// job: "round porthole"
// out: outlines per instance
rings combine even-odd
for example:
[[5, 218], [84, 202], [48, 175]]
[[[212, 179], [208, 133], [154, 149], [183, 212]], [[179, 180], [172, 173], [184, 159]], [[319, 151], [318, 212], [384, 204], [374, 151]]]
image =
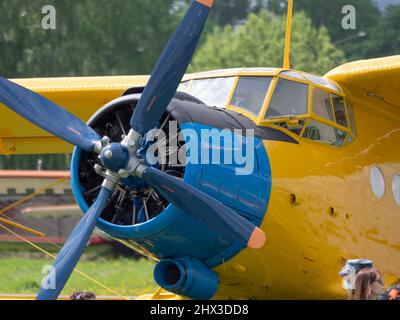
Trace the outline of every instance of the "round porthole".
[[374, 165], [371, 169], [371, 174], [370, 179], [372, 190], [376, 197], [379, 199], [383, 198], [383, 197], [385, 193], [385, 179], [383, 174], [380, 168]]
[[396, 202], [400, 207], [400, 175], [395, 175], [393, 178], [392, 187], [393, 195]]

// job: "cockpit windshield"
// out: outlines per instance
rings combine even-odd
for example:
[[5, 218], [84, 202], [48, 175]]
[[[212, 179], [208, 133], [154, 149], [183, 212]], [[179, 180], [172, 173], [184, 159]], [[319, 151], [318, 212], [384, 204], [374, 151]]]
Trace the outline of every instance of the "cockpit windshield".
[[245, 110], [258, 117], [259, 114], [264, 104], [268, 90], [272, 81], [272, 77], [256, 77], [244, 76], [239, 79], [237, 86], [230, 104], [235, 107], [238, 107]]
[[280, 118], [294, 116], [304, 115], [308, 114], [308, 85], [303, 83], [288, 80], [281, 78], [279, 78], [266, 115], [266, 119]]
[[306, 140], [340, 148], [353, 142], [357, 136], [352, 105], [345, 98], [344, 93], [339, 86], [328, 79], [292, 70], [290, 71], [276, 69], [241, 69], [225, 70], [225, 76], [218, 75], [221, 71], [200, 74], [188, 81], [182, 82], [178, 90], [190, 94], [210, 106], [214, 106], [242, 114], [250, 119], [260, 126], [279, 126]]
[[178, 91], [184, 92], [189, 94], [195, 97], [210, 106], [214, 106], [220, 108], [225, 108], [227, 104], [229, 97], [231, 91], [234, 84], [235, 78], [233, 77], [222, 77], [218, 78], [197, 79], [190, 81], [183, 82], [178, 89]]

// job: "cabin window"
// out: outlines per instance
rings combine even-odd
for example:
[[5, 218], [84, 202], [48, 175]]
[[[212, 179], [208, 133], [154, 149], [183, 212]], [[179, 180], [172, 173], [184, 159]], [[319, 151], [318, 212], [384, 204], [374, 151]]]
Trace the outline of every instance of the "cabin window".
[[400, 205], [400, 175], [395, 175], [393, 178], [392, 187], [393, 195], [396, 202], [399, 207]]
[[195, 97], [200, 100], [207, 105], [221, 108], [225, 108], [227, 104], [229, 97], [231, 91], [234, 83], [234, 77], [220, 77], [222, 78], [217, 78], [199, 79], [182, 83], [178, 89], [178, 91], [184, 92], [189, 94]]
[[256, 116], [258, 116], [264, 104], [268, 90], [272, 81], [272, 77], [249, 77], [240, 77], [234, 94], [230, 103], [232, 106], [241, 108], [247, 111]]
[[330, 95], [329, 92], [324, 91], [320, 89], [314, 88], [313, 91], [313, 112], [317, 115], [331, 121], [335, 121], [335, 119], [333, 113], [333, 109], [331, 103]]
[[370, 181], [372, 190], [374, 194], [378, 199], [382, 199], [384, 197], [386, 190], [386, 186], [385, 177], [381, 169], [377, 166], [372, 166], [370, 174]]
[[308, 124], [304, 132], [303, 137], [310, 140], [316, 141], [333, 146], [340, 147], [344, 145], [346, 138], [346, 133], [338, 129], [328, 125], [323, 124], [314, 120], [309, 120]]
[[280, 78], [278, 82], [275, 90], [270, 104], [268, 110], [266, 117], [267, 119], [280, 118], [294, 116], [304, 115], [308, 114], [308, 85], [301, 83], [288, 80]]
[[348, 127], [348, 124], [346, 110], [344, 100], [344, 98], [337, 95], [332, 95], [332, 98], [334, 109], [336, 121], [337, 124], [342, 126], [344, 127]]

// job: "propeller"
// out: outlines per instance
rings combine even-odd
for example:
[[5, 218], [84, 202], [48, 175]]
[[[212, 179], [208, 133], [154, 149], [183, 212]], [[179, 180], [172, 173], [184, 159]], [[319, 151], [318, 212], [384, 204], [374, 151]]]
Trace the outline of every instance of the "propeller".
[[171, 101], [189, 65], [203, 30], [209, 14], [210, 8], [212, 7], [214, 0], [197, 0], [192, 2], [191, 6], [174, 34], [164, 50], [154, 69], [142, 96], [137, 105], [131, 120], [131, 126], [134, 131], [143, 135], [155, 127]]
[[78, 118], [49, 100], [38, 94], [14, 83], [4, 78], [0, 77], [0, 102], [24, 118], [46, 131], [82, 149], [90, 152], [94, 151], [96, 144], [100, 139], [100, 136], [91, 128]]
[[[126, 140], [127, 147], [135, 150], [142, 135], [155, 127], [166, 110], [174, 95], [188, 67], [205, 25], [213, 0], [199, 0], [193, 1], [185, 17], [168, 44], [156, 65], [148, 83], [136, 107], [131, 120], [132, 129]], [[130, 170], [145, 179], [167, 199], [184, 212], [218, 232], [226, 235], [242, 244], [252, 248], [261, 248], [265, 242], [265, 236], [263, 231], [235, 212], [221, 203], [197, 189], [184, 183], [178, 179], [174, 178], [159, 170], [142, 166], [139, 161], [132, 161]], [[131, 150], [131, 154], [136, 153]]]
[[97, 199], [72, 232], [53, 265], [54, 269], [48, 276], [55, 275], [55, 288], [40, 288], [37, 299], [42, 300], [56, 299], [64, 287], [83, 252], [89, 238], [116, 185], [120, 180], [129, 176], [141, 177], [161, 193], [172, 203], [185, 213], [216, 231], [227, 236], [241, 244], [253, 248], [261, 248], [265, 241], [264, 232], [234, 211], [213, 198], [180, 180], [154, 168], [145, 166], [142, 159], [137, 158], [140, 141], [147, 132], [156, 126], [172, 99], [186, 71], [199, 40], [214, 0], [193, 0], [184, 18], [162, 54], [140, 99], [131, 120], [131, 130], [121, 143], [111, 143], [107, 137], [102, 138], [91, 128], [73, 115], [42, 96], [1, 77], [0, 80], [0, 101], [16, 113], [48, 132], [84, 150], [100, 154], [103, 165], [107, 169], [101, 191]]
[[[105, 207], [112, 191], [103, 186], [96, 200], [86, 213], [72, 232], [68, 238], [68, 240], [59, 253], [53, 265], [53, 268], [47, 277], [48, 278], [43, 281], [50, 286], [45, 288], [42, 286], [37, 296], [37, 300], [55, 300], [61, 292], [79, 260], [96, 225], [97, 221]], [[50, 279], [53, 275], [55, 279]]]
[[214, 230], [250, 248], [257, 249], [261, 248], [265, 242], [265, 235], [263, 231], [225, 205], [190, 185], [186, 184], [181, 180], [156, 169], [150, 167], [145, 169], [142, 174], [142, 178], [156, 189], [169, 201], [184, 212]]

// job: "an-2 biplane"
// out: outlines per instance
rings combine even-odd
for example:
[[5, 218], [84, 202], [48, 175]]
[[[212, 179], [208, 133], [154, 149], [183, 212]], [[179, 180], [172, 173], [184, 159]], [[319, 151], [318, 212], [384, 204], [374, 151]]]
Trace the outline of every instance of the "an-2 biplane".
[[[245, 68], [184, 75], [201, 34], [213, 1], [197, 0], [192, 2], [188, 12], [158, 62], [151, 77], [115, 77], [0, 80], [0, 101], [5, 105], [0, 110], [0, 151], [5, 154], [62, 153], [71, 151], [69, 142], [75, 146], [71, 174], [75, 197], [85, 214], [55, 261], [56, 289], [40, 289], [37, 299], [56, 299], [77, 263], [95, 226], [126, 243], [157, 263], [154, 274], [156, 282], [167, 291], [192, 299], [229, 298], [288, 299], [302, 298], [322, 299], [342, 298], [344, 294], [338, 272], [347, 259], [360, 257], [373, 260], [384, 276], [388, 285], [399, 281], [400, 275], [400, 119], [400, 56], [354, 62], [338, 67], [322, 77], [290, 69], [289, 61], [292, 0], [289, 0], [288, 30], [284, 68]], [[142, 158], [149, 130], [162, 126], [175, 119], [186, 143], [185, 128], [198, 132], [205, 128], [231, 131], [247, 129], [254, 131], [254, 170], [248, 175], [236, 175], [237, 165], [189, 163], [179, 167], [148, 165]]]

